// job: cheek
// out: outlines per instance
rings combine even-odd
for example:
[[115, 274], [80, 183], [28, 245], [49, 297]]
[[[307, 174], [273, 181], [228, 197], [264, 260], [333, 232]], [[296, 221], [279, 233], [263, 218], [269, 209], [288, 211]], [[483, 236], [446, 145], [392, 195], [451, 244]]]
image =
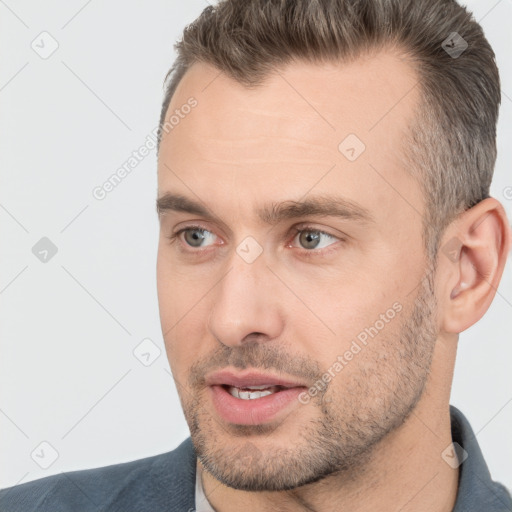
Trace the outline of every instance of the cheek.
[[[307, 345], [306, 349], [323, 367], [328, 368], [336, 362], [338, 357], [346, 354], [346, 361], [358, 360], [362, 363], [365, 359], [362, 355], [372, 345], [372, 352], [382, 351], [387, 344], [382, 342], [386, 340], [393, 340], [400, 326], [403, 306], [403, 294], [394, 283], [367, 273], [357, 275], [353, 273], [349, 275], [342, 271], [335, 275], [330, 275], [328, 279], [320, 278], [317, 274], [317, 279], [308, 278], [299, 280], [295, 279], [294, 291], [306, 307], [295, 308], [295, 320], [293, 329]], [[303, 330], [298, 331], [299, 324]]]
[[197, 360], [201, 356], [204, 349], [205, 332], [204, 327], [207, 318], [203, 316], [204, 312], [198, 311], [196, 312], [191, 312], [176, 323], [173, 318], [169, 323], [170, 327], [166, 332], [163, 328], [164, 338], [164, 342], [167, 356], [173, 375], [181, 384], [186, 386], [189, 369]]
[[184, 269], [169, 257], [169, 250], [160, 242], [157, 261], [157, 285], [158, 299], [163, 332], [167, 332], [173, 326], [178, 323], [181, 319], [186, 317], [188, 311], [193, 312], [194, 307], [199, 301], [202, 293], [204, 295], [201, 282], [196, 276], [193, 268], [188, 268]]
[[185, 273], [179, 271], [176, 266], [159, 258], [157, 265], [157, 274], [158, 296], [161, 326], [168, 360], [173, 374], [181, 383], [185, 384], [189, 368], [205, 350], [208, 337], [207, 327], [211, 306], [210, 298], [207, 291], [213, 286], [209, 280], [203, 279], [192, 269], [187, 269]]

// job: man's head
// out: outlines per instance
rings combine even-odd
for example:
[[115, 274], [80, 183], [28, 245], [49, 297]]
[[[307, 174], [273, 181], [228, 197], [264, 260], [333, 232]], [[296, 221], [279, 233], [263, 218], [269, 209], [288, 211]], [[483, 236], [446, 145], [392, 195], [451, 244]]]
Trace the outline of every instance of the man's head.
[[[486, 311], [502, 272], [509, 241], [504, 212], [488, 193], [495, 157], [495, 127], [499, 101], [499, 82], [493, 55], [478, 26], [455, 2], [320, 1], [226, 1], [208, 10], [185, 32], [162, 111], [158, 177], [161, 230], [158, 260], [158, 289], [162, 326], [169, 361], [198, 456], [208, 471], [228, 486], [249, 490], [288, 490], [337, 473], [355, 473], [397, 438], [396, 433], [421, 405], [424, 414], [447, 407], [457, 335]], [[444, 40], [459, 50], [452, 33], [457, 32], [469, 45], [457, 59], [442, 47]], [[192, 102], [196, 108], [166, 131], [166, 118]], [[443, 258], [437, 258], [439, 241], [460, 242]]]
[[198, 19], [186, 28], [181, 41], [176, 46], [179, 55], [166, 78], [168, 82], [160, 116], [159, 145], [163, 134], [174, 128], [165, 117], [173, 95], [184, 74], [196, 62], [205, 62], [247, 87], [258, 87], [271, 74], [296, 60], [311, 62], [349, 62], [385, 48], [393, 49], [414, 69], [420, 98], [410, 125], [404, 130], [400, 157], [404, 157], [404, 168], [423, 186], [426, 202], [426, 214], [424, 218], [424, 237], [429, 256], [434, 259], [443, 230], [460, 212], [488, 197], [496, 158], [496, 126], [501, 96], [499, 78], [493, 50], [484, 36], [481, 28], [468, 11], [453, 0], [433, 0], [428, 2], [379, 0], [314, 1], [302, 0], [254, 0], [247, 1], [220, 1], [217, 6], [206, 8]]

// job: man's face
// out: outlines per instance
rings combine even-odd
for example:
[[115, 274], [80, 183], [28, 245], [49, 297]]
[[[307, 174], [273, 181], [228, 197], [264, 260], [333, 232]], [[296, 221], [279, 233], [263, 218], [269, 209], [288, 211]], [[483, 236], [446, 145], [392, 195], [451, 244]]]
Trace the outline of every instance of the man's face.
[[[306, 484], [338, 471], [353, 469], [371, 458], [373, 448], [405, 420], [421, 396], [426, 382], [436, 337], [432, 283], [422, 279], [427, 273], [421, 232], [424, 203], [419, 185], [409, 176], [400, 161], [402, 138], [419, 97], [416, 74], [392, 53], [338, 65], [294, 64], [268, 78], [260, 88], [247, 89], [205, 64], [195, 64], [180, 83], [166, 116], [190, 111], [162, 138], [158, 172], [158, 196], [178, 195], [202, 206], [206, 214], [181, 208], [185, 202], [163, 202], [157, 271], [161, 323], [169, 361], [197, 453], [205, 468], [224, 484], [247, 490], [280, 490]], [[342, 215], [301, 208], [300, 204], [322, 199], [331, 198]], [[193, 96], [197, 102], [195, 109], [181, 109]]]

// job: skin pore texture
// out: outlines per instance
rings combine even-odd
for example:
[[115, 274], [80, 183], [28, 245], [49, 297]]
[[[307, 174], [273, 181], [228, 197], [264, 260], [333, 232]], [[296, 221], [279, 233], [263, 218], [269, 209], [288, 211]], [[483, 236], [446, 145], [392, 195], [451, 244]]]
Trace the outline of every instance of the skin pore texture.
[[[492, 197], [461, 214], [445, 231], [441, 245], [457, 236], [462, 245], [457, 261], [441, 255], [435, 268], [426, 260], [422, 237], [422, 217], [425, 207], [422, 191], [400, 162], [401, 140], [420, 98], [417, 73], [394, 52], [386, 50], [343, 64], [293, 63], [270, 75], [260, 87], [248, 89], [207, 64], [195, 63], [180, 82], [168, 111], [168, 115], [194, 97], [198, 105], [162, 138], [158, 167], [158, 197], [176, 193], [202, 205], [215, 218], [167, 208], [161, 211], [157, 274], [161, 323], [169, 362], [197, 453], [205, 495], [216, 511], [356, 511], [370, 510], [451, 512], [457, 493], [458, 472], [445, 463], [440, 454], [451, 444], [449, 399], [459, 333], [477, 321], [485, 313], [494, 296], [510, 246], [510, 234], [504, 210]], [[228, 422], [216, 412], [205, 378], [216, 370], [229, 369], [237, 373], [248, 368], [303, 383], [307, 392], [331, 368], [329, 383], [306, 401], [295, 400], [269, 421], [243, 425]], [[367, 211], [368, 219], [315, 214], [281, 219], [271, 226], [258, 215], [259, 210], [324, 196], [340, 198]], [[352, 133], [366, 145], [364, 151], [352, 162], [338, 147]], [[250, 264], [236, 250], [250, 236], [262, 251]], [[357, 336], [367, 329], [374, 333], [362, 344]], [[318, 237], [318, 246], [308, 246], [308, 232]], [[194, 245], [198, 234], [204, 237], [203, 244]]]

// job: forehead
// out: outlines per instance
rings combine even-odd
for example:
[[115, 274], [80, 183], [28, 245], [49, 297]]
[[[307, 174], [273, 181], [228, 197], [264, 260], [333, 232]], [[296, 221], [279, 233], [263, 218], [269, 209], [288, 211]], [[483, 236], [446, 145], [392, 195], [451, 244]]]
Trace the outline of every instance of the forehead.
[[[159, 195], [171, 191], [210, 200], [217, 205], [225, 205], [229, 197], [232, 201], [244, 193], [244, 206], [256, 205], [260, 199], [280, 201], [300, 198], [314, 187], [317, 192], [339, 191], [350, 199], [357, 199], [367, 209], [374, 210], [377, 204], [392, 206], [397, 200], [417, 206], [417, 210], [421, 210], [422, 197], [418, 186], [409, 175], [402, 162], [402, 143], [407, 124], [412, 121], [419, 98], [418, 78], [412, 68], [396, 53], [387, 51], [365, 56], [349, 63], [328, 63], [316, 64], [295, 62], [268, 76], [260, 86], [247, 88], [207, 64], [195, 63], [185, 75], [172, 98], [166, 118], [180, 114], [179, 122], [163, 135], [159, 157]], [[193, 109], [183, 108], [192, 98], [198, 103]]]

